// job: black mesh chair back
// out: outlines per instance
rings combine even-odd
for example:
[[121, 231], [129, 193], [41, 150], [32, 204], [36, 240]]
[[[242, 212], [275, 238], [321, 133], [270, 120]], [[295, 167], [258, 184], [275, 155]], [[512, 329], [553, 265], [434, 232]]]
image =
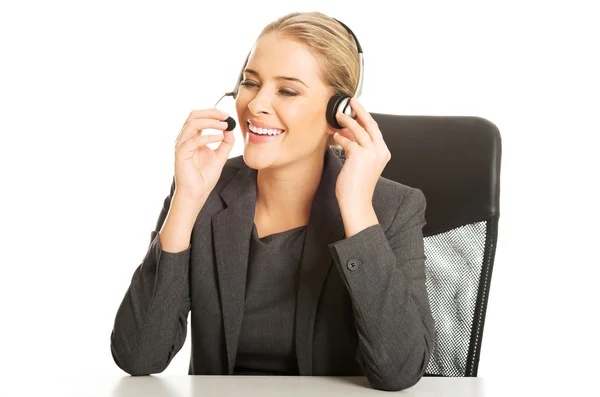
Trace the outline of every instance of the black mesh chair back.
[[426, 260], [426, 283], [436, 331], [435, 345], [425, 376], [477, 376], [477, 372], [497, 238], [499, 211], [501, 139], [498, 127], [483, 118], [455, 116], [407, 116], [370, 113], [377, 122], [392, 156], [382, 174], [383, 177], [421, 189], [427, 199], [426, 224], [423, 229]]

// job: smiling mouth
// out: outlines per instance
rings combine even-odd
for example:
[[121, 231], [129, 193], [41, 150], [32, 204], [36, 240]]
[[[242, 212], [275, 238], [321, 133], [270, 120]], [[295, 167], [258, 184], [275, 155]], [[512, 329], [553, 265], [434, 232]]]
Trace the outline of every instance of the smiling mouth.
[[281, 135], [287, 131], [282, 129], [280, 133], [271, 134], [269, 133], [259, 133], [253, 132], [250, 128], [250, 121], [247, 121], [248, 132], [258, 136], [277, 136]]

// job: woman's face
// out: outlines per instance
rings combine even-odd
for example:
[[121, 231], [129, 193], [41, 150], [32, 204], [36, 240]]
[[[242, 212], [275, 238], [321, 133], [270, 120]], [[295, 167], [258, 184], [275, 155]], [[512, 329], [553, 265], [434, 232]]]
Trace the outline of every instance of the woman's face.
[[[250, 168], [258, 169], [285, 164], [312, 156], [323, 156], [328, 134], [333, 134], [336, 130], [327, 123], [325, 115], [330, 93], [328, 88], [320, 78], [320, 67], [315, 58], [304, 45], [275, 33], [270, 33], [258, 39], [253, 48], [243, 74], [243, 78], [236, 101], [236, 109], [244, 141], [244, 159]], [[258, 127], [269, 127], [273, 129], [283, 130], [283, 133], [264, 143], [255, 143], [250, 139], [249, 122]]]

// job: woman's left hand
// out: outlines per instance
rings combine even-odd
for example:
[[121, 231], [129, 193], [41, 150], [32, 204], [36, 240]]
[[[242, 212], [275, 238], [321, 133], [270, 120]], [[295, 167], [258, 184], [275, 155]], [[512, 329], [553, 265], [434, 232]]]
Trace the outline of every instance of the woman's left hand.
[[350, 101], [350, 105], [356, 114], [356, 120], [342, 113], [336, 113], [337, 122], [346, 127], [334, 135], [334, 141], [345, 150], [346, 158], [336, 184], [336, 196], [341, 207], [347, 207], [351, 206], [362, 208], [372, 206], [372, 200], [376, 184], [391, 156], [377, 123], [354, 96]]

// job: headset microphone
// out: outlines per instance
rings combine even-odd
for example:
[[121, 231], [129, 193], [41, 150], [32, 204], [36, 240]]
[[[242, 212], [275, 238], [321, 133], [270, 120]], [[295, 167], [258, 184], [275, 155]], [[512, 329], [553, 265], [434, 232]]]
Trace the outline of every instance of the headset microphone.
[[[352, 118], [356, 118], [356, 114], [350, 105], [350, 101], [351, 97], [359, 98], [362, 93], [364, 71], [364, 60], [362, 48], [356, 36], [350, 28], [339, 20], [332, 18], [345, 28], [352, 37], [356, 45], [359, 59], [359, 76], [357, 86], [352, 96], [347, 93], [337, 92], [329, 99], [326, 110], [326, 119], [329, 125], [337, 129], [345, 128], [336, 119], [336, 113], [343, 113]], [[241, 81], [242, 83], [244, 69], [248, 62], [251, 52], [249, 52], [240, 72], [235, 86], [232, 92], [225, 93], [217, 102], [214, 107], [220, 102], [223, 97], [228, 96], [232, 96], [235, 100], [239, 92]], [[230, 117], [226, 120], [228, 124], [227, 131], [232, 130], [236, 125], [235, 121]]]
[[[234, 119], [230, 116], [224, 121], [228, 124], [227, 125], [226, 131], [231, 131], [236, 127], [236, 123]], [[217, 104], [226, 96], [232, 96], [235, 94], [232, 92], [228, 92], [230, 93], [225, 93], [216, 103], [213, 107], [216, 108]]]
[[232, 131], [236, 126], [236, 123], [234, 119], [230, 116], [225, 120], [227, 122], [227, 126], [226, 130], [228, 131]]

